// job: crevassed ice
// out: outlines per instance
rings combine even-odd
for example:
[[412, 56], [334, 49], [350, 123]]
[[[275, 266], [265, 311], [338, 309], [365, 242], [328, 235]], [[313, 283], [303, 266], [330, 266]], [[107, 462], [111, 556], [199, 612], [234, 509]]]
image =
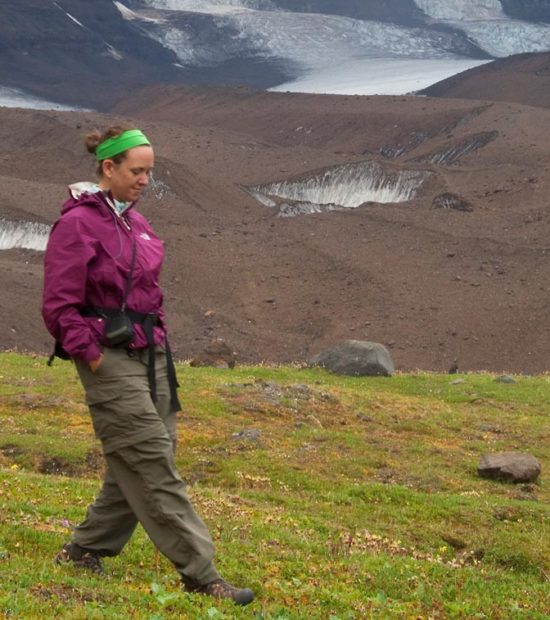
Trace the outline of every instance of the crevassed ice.
[[428, 15], [436, 19], [461, 20], [496, 18], [506, 18], [500, 0], [415, 0], [415, 4]]
[[351, 208], [357, 207], [366, 202], [391, 203], [411, 200], [426, 177], [428, 172], [410, 170], [386, 171], [379, 165], [373, 162], [364, 162], [356, 164], [348, 164], [334, 168], [318, 175], [300, 181], [285, 181], [249, 188], [263, 204], [271, 196], [289, 200], [317, 205], [330, 205]]
[[493, 56], [500, 57], [521, 53], [546, 51], [550, 49], [550, 24], [538, 24], [514, 20], [503, 20], [501, 21], [483, 21], [461, 22], [457, 25], [473, 40], [482, 48]]
[[374, 57], [449, 58], [449, 53], [441, 49], [439, 38], [428, 30], [409, 29], [394, 25], [362, 21], [345, 17], [284, 12], [251, 11], [216, 17], [219, 27], [227, 26], [232, 28], [238, 33], [232, 41], [230, 49], [220, 49], [215, 42], [200, 46], [192, 45], [189, 35], [184, 31], [172, 27], [158, 31], [152, 36], [174, 51], [182, 64], [199, 64], [223, 60], [232, 55], [238, 56], [244, 50], [254, 49], [266, 57], [275, 57], [300, 63], [303, 67], [316, 68], [336, 65], [342, 67], [349, 59]]
[[30, 250], [45, 251], [51, 227], [46, 224], [35, 222], [15, 222], [0, 218], [0, 250], [5, 250], [17, 248], [32, 249]]
[[504, 13], [501, 2], [497, 0], [447, 0], [443, 2], [439, 0], [415, 0], [416, 5], [433, 18], [447, 21], [457, 28], [463, 31], [481, 48], [494, 57], [502, 57], [520, 53], [545, 51], [550, 49], [550, 25], [541, 23], [533, 23], [511, 19]]

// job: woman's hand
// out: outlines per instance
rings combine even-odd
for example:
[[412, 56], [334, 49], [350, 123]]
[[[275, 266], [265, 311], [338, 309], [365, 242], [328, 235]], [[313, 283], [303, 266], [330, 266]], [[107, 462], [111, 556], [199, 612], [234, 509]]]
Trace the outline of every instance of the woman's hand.
[[95, 360], [91, 360], [89, 363], [89, 367], [93, 373], [95, 373], [101, 364], [103, 360], [103, 353], [100, 357]]

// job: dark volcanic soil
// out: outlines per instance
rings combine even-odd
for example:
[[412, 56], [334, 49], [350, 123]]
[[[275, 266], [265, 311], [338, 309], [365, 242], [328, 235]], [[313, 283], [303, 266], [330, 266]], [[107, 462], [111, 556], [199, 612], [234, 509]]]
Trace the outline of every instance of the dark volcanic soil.
[[550, 52], [545, 53], [523, 54], [497, 60], [485, 65], [479, 66], [446, 79], [421, 91], [424, 95], [449, 98], [484, 99], [494, 101], [501, 101], [517, 103], [540, 107], [550, 108]]
[[[447, 370], [456, 359], [461, 370], [483, 369], [535, 373], [549, 369], [550, 329], [547, 310], [550, 299], [550, 155], [548, 149], [549, 110], [511, 104], [412, 97], [342, 97], [253, 92], [248, 90], [171, 89], [148, 90], [117, 109], [117, 113], [143, 127], [155, 145], [158, 160], [154, 178], [170, 188], [160, 201], [159, 187], [138, 205], [166, 241], [167, 257], [163, 280], [172, 339], [179, 358], [192, 357], [211, 337], [223, 337], [236, 351], [240, 361], [301, 361], [344, 338], [370, 339], [389, 345], [397, 368]], [[61, 113], [1, 109], [0, 146], [1, 169], [0, 214], [11, 219], [54, 221], [69, 182], [93, 179], [94, 163], [81, 146], [80, 137], [90, 127], [107, 125], [114, 117], [79, 112]], [[428, 171], [432, 174], [414, 199], [402, 204], [366, 204], [355, 209], [289, 218], [276, 217], [277, 210], [257, 203], [245, 190], [246, 186], [306, 176], [341, 163], [374, 160], [391, 169]], [[2, 347], [47, 351], [51, 342], [40, 320], [42, 254], [27, 250], [1, 251], [0, 307], [4, 320]], [[470, 212], [432, 207], [433, 199], [443, 193], [455, 194], [472, 206]]]

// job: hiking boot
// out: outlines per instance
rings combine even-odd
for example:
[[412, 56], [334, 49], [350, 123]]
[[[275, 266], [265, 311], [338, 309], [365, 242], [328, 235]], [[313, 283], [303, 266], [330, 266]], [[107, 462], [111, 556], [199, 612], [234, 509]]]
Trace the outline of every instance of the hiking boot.
[[75, 567], [85, 569], [97, 574], [103, 574], [103, 568], [100, 556], [97, 552], [83, 548], [74, 543], [69, 542], [63, 545], [62, 549], [55, 557], [55, 563], [60, 565], [70, 563]]
[[187, 592], [207, 595], [219, 599], [228, 599], [233, 601], [239, 605], [246, 605], [253, 601], [254, 597], [254, 593], [248, 588], [237, 588], [228, 583], [224, 580], [220, 578], [207, 584], [187, 586], [185, 588]]

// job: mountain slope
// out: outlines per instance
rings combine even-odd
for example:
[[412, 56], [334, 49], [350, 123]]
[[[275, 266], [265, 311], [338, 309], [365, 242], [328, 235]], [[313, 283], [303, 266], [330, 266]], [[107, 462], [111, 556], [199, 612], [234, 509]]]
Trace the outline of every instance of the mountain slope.
[[363, 64], [353, 70], [369, 80], [371, 59], [405, 59], [437, 61], [483, 59], [523, 52], [546, 50], [550, 47], [550, 30], [544, 8], [533, 3], [520, 9], [523, 21], [512, 19], [505, 12], [520, 11], [518, 2], [502, 4], [494, 0], [450, 0], [443, 5], [435, 0], [400, 0], [360, 2], [356, 0], [306, 0], [299, 2], [275, 0], [98, 0], [92, 3], [81, 0], [57, 0], [45, 3], [38, 0], [5, 0], [0, 25], [0, 88], [16, 88], [51, 101], [106, 110], [116, 102], [148, 84], [245, 84], [258, 88], [270, 88], [327, 69], [339, 71], [358, 61]]
[[[212, 336], [226, 338], [242, 360], [297, 361], [345, 338], [371, 339], [387, 344], [399, 368], [448, 369], [457, 357], [460, 368], [539, 372], [547, 369], [550, 332], [545, 328], [549, 294], [548, 242], [550, 226], [547, 210], [549, 185], [547, 136], [550, 111], [517, 105], [415, 97], [340, 97], [258, 92], [243, 89], [153, 88], [119, 105], [119, 118], [132, 118], [152, 138], [157, 156], [153, 188], [140, 207], [166, 242], [167, 257], [163, 280], [171, 333], [179, 358], [195, 355]], [[82, 112], [42, 112], [0, 109], [0, 156], [2, 163], [0, 211], [7, 220], [21, 222], [53, 222], [70, 182], [93, 178], [94, 163], [81, 146], [81, 134], [93, 126], [108, 124], [112, 117]], [[42, 253], [16, 248], [0, 253], [1, 313], [8, 318], [2, 345], [44, 351], [51, 344], [39, 317]], [[338, 176], [350, 170], [350, 191], [359, 192], [377, 179], [388, 185], [413, 174], [424, 179], [414, 198], [400, 203], [367, 202], [361, 206], [292, 217], [281, 217], [289, 208], [300, 211], [304, 201], [274, 198], [271, 208], [253, 197], [277, 183], [306, 188]], [[343, 185], [331, 189], [326, 202], [338, 202]]]
[[437, 83], [421, 91], [421, 94], [438, 97], [472, 99], [498, 101], [505, 101], [541, 107], [550, 108], [550, 53], [519, 55], [500, 60], [469, 70]]

